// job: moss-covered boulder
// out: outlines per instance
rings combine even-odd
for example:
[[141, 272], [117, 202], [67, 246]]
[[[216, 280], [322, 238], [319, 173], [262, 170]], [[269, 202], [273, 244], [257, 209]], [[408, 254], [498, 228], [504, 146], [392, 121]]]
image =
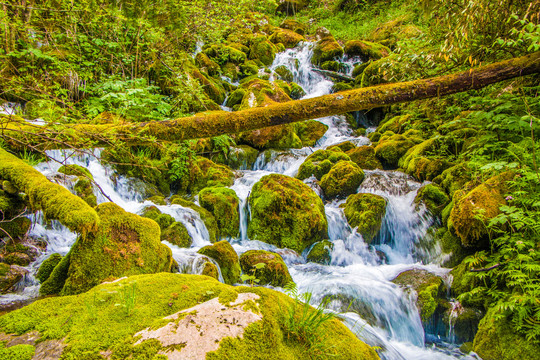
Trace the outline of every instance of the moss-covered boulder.
[[326, 197], [330, 199], [338, 197], [345, 197], [356, 192], [361, 183], [364, 179], [365, 175], [363, 171], [355, 162], [342, 160], [334, 165], [327, 174], [326, 174], [321, 178], [320, 185], [323, 190]]
[[202, 89], [207, 96], [217, 104], [221, 104], [224, 102], [226, 95], [225, 89], [219, 80], [216, 80], [204, 74], [195, 67], [188, 71], [192, 77], [201, 85]]
[[299, 34], [303, 35], [305, 34], [307, 29], [306, 25], [296, 20], [291, 18], [286, 18], [279, 26], [280, 28], [285, 29], [291, 30]]
[[498, 316], [494, 308], [491, 308], [480, 322], [477, 333], [474, 339], [473, 349], [483, 360], [502, 360], [525, 359], [537, 359], [540, 352], [540, 345], [536, 342], [527, 340], [524, 336], [516, 333], [513, 329], [513, 325], [507, 318]]
[[0, 229], [3, 229], [0, 232], [0, 238], [5, 237], [6, 233], [13, 239], [22, 238], [29, 230], [31, 226], [31, 220], [25, 217], [18, 217], [8, 221], [9, 216], [8, 214], [5, 221], [0, 223]]
[[344, 49], [344, 53], [350, 57], [357, 56], [361, 57], [363, 61], [376, 60], [389, 55], [390, 49], [384, 45], [368, 41], [356, 40], [350, 40], [345, 44]]
[[213, 76], [217, 75], [219, 74], [221, 69], [220, 68], [219, 64], [209, 58], [205, 53], [201, 52], [199, 52], [195, 57], [195, 61], [200, 70], [207, 73], [208, 75]]
[[356, 145], [355, 145], [350, 141], [344, 141], [344, 142], [333, 145], [327, 148], [327, 150], [331, 150], [338, 151], [346, 152], [356, 149]]
[[53, 253], [46, 259], [43, 262], [40, 266], [36, 275], [36, 277], [39, 281], [40, 283], [44, 283], [49, 277], [52, 272], [59, 262], [61, 261], [62, 257], [61, 255], [57, 253]]
[[331, 260], [331, 252], [334, 246], [333, 243], [328, 240], [324, 240], [314, 244], [307, 256], [307, 261], [326, 265], [330, 264]]
[[188, 200], [184, 199], [178, 195], [174, 195], [170, 200], [172, 205], [179, 205], [186, 208], [192, 209], [198, 213], [206, 228], [209, 234], [209, 240], [212, 244], [217, 241], [218, 233], [218, 227], [217, 222], [215, 218], [212, 213]]
[[11, 265], [3, 263], [0, 263], [0, 294], [5, 294], [5, 293], [13, 291], [14, 286], [20, 281], [22, 280], [24, 276], [28, 274], [28, 270], [20, 266], [16, 265]]
[[94, 193], [92, 183], [90, 179], [81, 176], [74, 186], [75, 193], [80, 197], [89, 205], [93, 207], [97, 206], [97, 198]]
[[[240, 264], [244, 274], [255, 276], [256, 279], [259, 280], [258, 285], [264, 285], [268, 284], [275, 286], [283, 287], [293, 280], [289, 272], [287, 266], [280, 255], [273, 252], [262, 250], [250, 250], [240, 255]], [[257, 264], [265, 264], [263, 266]]]
[[241, 270], [238, 256], [236, 252], [227, 240], [223, 240], [215, 243], [215, 244], [203, 247], [197, 252], [215, 260], [220, 267], [225, 284], [234, 284], [239, 282], [240, 278]]
[[268, 40], [266, 36], [261, 35], [255, 37], [250, 40], [250, 46], [249, 59], [255, 59], [261, 61], [265, 65], [271, 65], [274, 60], [275, 55], [278, 51], [278, 49], [273, 43]]
[[291, 91], [289, 94], [292, 100], [296, 100], [300, 99], [306, 95], [306, 93], [304, 89], [301, 86], [294, 82], [292, 82], [288, 85], [290, 85]]
[[226, 165], [232, 169], [247, 170], [251, 169], [256, 161], [259, 154], [259, 151], [255, 149], [248, 145], [238, 145], [229, 147], [228, 152], [226, 154], [222, 152], [218, 154], [211, 157], [211, 160], [216, 163]]
[[170, 225], [163, 230], [160, 238], [162, 241], [166, 241], [170, 243], [179, 247], [186, 248], [191, 247], [193, 240], [189, 234], [185, 226], [180, 222], [175, 221]]
[[201, 275], [203, 275], [211, 277], [217, 279], [215, 280], [219, 280], [219, 271], [217, 266], [213, 263], [209, 261], [206, 261], [203, 266], [203, 269]]
[[300, 252], [305, 248], [314, 243], [327, 237], [328, 225], [322, 201], [311, 188], [299, 180], [284, 175], [273, 174], [262, 177], [260, 181], [255, 184], [249, 198], [249, 202], [251, 209], [251, 220], [248, 227], [248, 235], [250, 239], [259, 240], [283, 248], [285, 247]]
[[319, 39], [313, 50], [313, 55], [311, 61], [315, 65], [319, 65], [327, 61], [331, 61], [338, 60], [344, 54], [343, 49], [333, 36], [327, 29], [323, 28], [318, 28], [316, 34], [318, 39]]
[[507, 203], [504, 197], [507, 187], [507, 182], [513, 178], [513, 173], [508, 172], [493, 177], [469, 191], [465, 190], [456, 191], [453, 197], [454, 205], [450, 214], [449, 220], [455, 232], [460, 238], [464, 246], [484, 247], [488, 246], [487, 231], [485, 224], [500, 213], [499, 207]]
[[209, 58], [214, 60], [217, 64], [222, 65], [227, 63], [240, 64], [245, 62], [247, 58], [246, 53], [232, 46], [217, 44], [213, 44], [203, 49], [202, 53]]
[[196, 193], [205, 187], [214, 186], [231, 186], [234, 181], [234, 174], [231, 169], [223, 165], [214, 163], [213, 161], [203, 157], [196, 157], [189, 167], [189, 172], [186, 176], [182, 176], [175, 184], [179, 190], [188, 193]]
[[233, 238], [238, 236], [239, 230], [239, 221], [240, 217], [239, 212], [239, 200], [234, 190], [223, 187], [209, 187], [199, 191], [199, 201], [202, 207], [206, 209], [212, 213], [216, 219], [219, 231], [219, 238], [223, 238], [228, 237]]
[[160, 242], [160, 228], [154, 221], [126, 212], [113, 203], [104, 203], [95, 208], [100, 218], [100, 224], [97, 232], [84, 235], [79, 237], [69, 253], [55, 268], [47, 281], [42, 285], [41, 293], [49, 294], [43, 291], [49, 288], [48, 282], [58, 282], [58, 278], [62, 278], [61, 274], [53, 276], [57, 268], [62, 267], [66, 268], [66, 261], [68, 262], [67, 271], [63, 276], [65, 280], [64, 284], [57, 283], [52, 286], [55, 290], [60, 288], [62, 295], [77, 294], [85, 291], [107, 279], [111, 279], [134, 274], [154, 273], [166, 271], [170, 271], [173, 263], [171, 250]]
[[332, 93], [333, 93], [344, 91], [351, 90], [355, 87], [349, 83], [347, 82], [338, 82], [333, 85], [331, 89]]
[[360, 233], [366, 243], [370, 243], [378, 233], [381, 227], [383, 218], [386, 213], [386, 207], [387, 203], [385, 199], [378, 195], [365, 193], [364, 193], [350, 195], [347, 199], [344, 209], [345, 215], [350, 226], [357, 229], [358, 233]]
[[293, 48], [301, 41], [305, 40], [304, 36], [298, 33], [291, 30], [285, 29], [281, 29], [277, 28], [274, 32], [269, 38], [270, 41], [275, 44], [280, 43], [286, 48]]
[[437, 230], [435, 234], [435, 238], [441, 246], [442, 252], [446, 255], [442, 265], [448, 268], [452, 268], [459, 265], [463, 260], [467, 256], [472, 254], [473, 251], [464, 247], [461, 243], [461, 240], [445, 227], [444, 227]]
[[315, 146], [318, 140], [322, 138], [328, 129], [327, 125], [315, 120], [306, 120], [308, 121], [299, 122], [292, 124], [294, 131], [301, 141], [303, 147], [310, 146]]
[[408, 149], [404, 156], [399, 161], [399, 166], [404, 169], [405, 172], [416, 177], [420, 181], [426, 180], [431, 181], [452, 165], [444, 159], [436, 158], [430, 158], [430, 153], [440, 153], [441, 143], [439, 138], [434, 137], [420, 143]]
[[349, 161], [350, 159], [348, 155], [341, 151], [337, 151], [335, 150], [318, 150], [307, 157], [300, 167], [297, 176], [298, 179], [303, 180], [313, 175], [319, 180], [326, 174], [329, 172], [333, 165], [340, 161]]
[[470, 170], [467, 163], [462, 163], [449, 168], [445, 170], [439, 175], [433, 179], [433, 182], [437, 183], [452, 197], [456, 191], [464, 188], [465, 184], [471, 180], [470, 175]]
[[[39, 344], [50, 342], [57, 344], [62, 357], [66, 359], [101, 359], [105, 353], [113, 359], [151, 359], [182, 358], [213, 359], [303, 359], [320, 355], [320, 347], [326, 348], [326, 354], [337, 360], [378, 360], [377, 352], [362, 342], [342, 323], [336, 319], [323, 322], [313, 333], [316, 344], [312, 346], [302, 339], [302, 333], [283, 327], [291, 313], [301, 314], [303, 304], [297, 303], [284, 294], [264, 287], [234, 287], [223, 284], [208, 276], [160, 273], [160, 274], [132, 276], [117, 282], [104, 284], [78, 296], [52, 297], [39, 300], [21, 309], [9, 313], [0, 317], [0, 335], [9, 338], [11, 343], [6, 346], [14, 352], [25, 346], [32, 350], [40, 344], [10, 346], [17, 344], [27, 344], [24, 340], [33, 337], [24, 334], [37, 334]], [[305, 315], [312, 316], [315, 310], [310, 307]], [[182, 331], [175, 331], [178, 326]]]
[[444, 297], [445, 288], [442, 278], [431, 273], [425, 270], [419, 270], [415, 269], [400, 273], [396, 278], [392, 280], [395, 284], [413, 289], [417, 294], [417, 305], [422, 321], [427, 322], [430, 317], [434, 314], [438, 306], [438, 300]]
[[93, 180], [93, 177], [89, 170], [79, 165], [73, 164], [71, 165], [62, 165], [58, 170], [58, 172], [67, 175], [72, 175], [80, 177], [85, 177]]
[[401, 157], [406, 154], [409, 149], [415, 145], [415, 140], [401, 134], [395, 134], [390, 131], [386, 131], [381, 137], [375, 149], [375, 154], [384, 166], [394, 168], [398, 166], [398, 163]]
[[438, 186], [434, 184], [426, 184], [419, 189], [414, 201], [416, 205], [424, 204], [431, 213], [435, 215], [439, 215], [444, 208], [449, 202], [449, 198], [445, 192]]
[[293, 75], [292, 73], [286, 66], [282, 65], [275, 68], [274, 71], [278, 77], [278, 78], [287, 82], [291, 82], [293, 79]]
[[344, 150], [349, 157], [351, 161], [357, 164], [361, 169], [369, 170], [382, 169], [383, 167], [381, 163], [378, 159], [375, 154], [375, 150], [373, 146], [369, 146], [361, 146], [348, 150]]

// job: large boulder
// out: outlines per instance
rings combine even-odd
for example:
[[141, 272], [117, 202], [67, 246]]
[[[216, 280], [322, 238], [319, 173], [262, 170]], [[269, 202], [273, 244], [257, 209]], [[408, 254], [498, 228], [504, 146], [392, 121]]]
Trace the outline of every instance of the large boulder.
[[350, 40], [345, 44], [344, 49], [344, 53], [350, 57], [357, 56], [361, 57], [363, 61], [376, 60], [388, 56], [390, 52], [389, 48], [383, 45], [376, 43], [368, 41], [356, 40]]
[[438, 186], [430, 183], [423, 186], [419, 189], [415, 198], [414, 201], [416, 205], [423, 204], [433, 215], [439, 215], [445, 207], [449, 203], [449, 199], [445, 192]]
[[407, 153], [407, 151], [417, 143], [421, 141], [415, 136], [408, 136], [404, 134], [395, 134], [390, 131], [386, 131], [381, 137], [375, 149], [375, 155], [385, 167], [397, 167], [401, 157]]
[[340, 45], [335, 39], [333, 35], [325, 28], [319, 28], [316, 33], [318, 40], [313, 50], [313, 55], [311, 61], [314, 65], [319, 65], [325, 62], [330, 61], [337, 60], [343, 56], [343, 49]]
[[[240, 255], [240, 263], [243, 273], [255, 277], [258, 281], [257, 285], [264, 285], [269, 284], [273, 286], [285, 287], [288, 283], [293, 281], [291, 276], [285, 263], [280, 255], [273, 252], [261, 250], [250, 250]], [[265, 264], [263, 266], [257, 264]]]
[[321, 178], [320, 185], [323, 190], [326, 197], [330, 199], [338, 197], [345, 197], [356, 192], [361, 183], [364, 179], [365, 175], [362, 169], [355, 163], [351, 161], [345, 161], [343, 160], [336, 163], [330, 170], [330, 171]]
[[326, 238], [328, 227], [327, 221], [322, 201], [312, 189], [301, 181], [284, 175], [272, 174], [264, 177], [254, 185], [249, 200], [251, 211], [251, 220], [248, 227], [248, 235], [250, 239], [262, 241], [283, 248], [285, 247], [300, 252], [313, 243]]
[[16, 265], [9, 265], [4, 263], [0, 263], [0, 294], [2, 294], [13, 291], [14, 286], [20, 281], [28, 274], [28, 270], [20, 266]]
[[378, 195], [366, 193], [361, 193], [359, 194], [354, 194], [348, 197], [344, 208], [344, 212], [348, 222], [352, 228], [357, 227], [357, 231], [361, 234], [365, 242], [369, 243], [373, 240], [380, 230], [383, 218], [386, 212], [386, 207], [387, 203], [385, 199]]
[[299, 42], [305, 40], [304, 36], [295, 32], [291, 30], [285, 29], [281, 29], [277, 28], [274, 32], [269, 38], [271, 42], [276, 44], [279, 43], [283, 44], [287, 48], [292, 48], [296, 46]]
[[331, 252], [334, 246], [332, 242], [328, 240], [324, 240], [314, 244], [307, 256], [307, 261], [318, 263], [326, 265], [330, 264], [331, 260]]
[[239, 282], [241, 270], [238, 256], [236, 252], [227, 240], [223, 240], [215, 243], [215, 244], [203, 247], [197, 252], [203, 255], [210, 257], [216, 261], [220, 267], [224, 282], [228, 284], [234, 284]]
[[339, 149], [332, 150], [317, 150], [306, 158], [300, 167], [297, 176], [298, 179], [303, 180], [311, 176], [315, 176], [320, 181], [324, 175], [328, 173], [335, 164], [342, 160], [346, 161], [350, 160], [349, 156], [347, 155]]
[[239, 221], [240, 217], [239, 210], [239, 200], [234, 190], [223, 187], [209, 187], [199, 191], [199, 201], [202, 207], [206, 209], [212, 213], [217, 221], [220, 238], [229, 237], [237, 237], [239, 232]]
[[355, 162], [359, 167], [365, 170], [369, 170], [382, 169], [383, 167], [381, 163], [375, 155], [375, 151], [374, 147], [370, 146], [359, 146], [359, 147], [347, 150], [345, 150], [351, 161]]
[[188, 193], [196, 193], [202, 189], [209, 186], [231, 186], [234, 181], [234, 174], [231, 169], [223, 165], [214, 163], [213, 161], [203, 157], [196, 157], [191, 163], [189, 167], [189, 171], [187, 175], [180, 177], [174, 184], [178, 190]]
[[[30, 359], [32, 353], [47, 344], [56, 345], [56, 358], [73, 359], [210, 359], [218, 360], [231, 359], [303, 359], [320, 355], [321, 345], [325, 350], [325, 354], [335, 360], [375, 360], [379, 358], [374, 350], [362, 342], [338, 318], [322, 322], [311, 334], [318, 341], [315, 346], [304, 340], [302, 329], [288, 329], [282, 325], [291, 320], [294, 314], [314, 317], [316, 310], [309, 306], [296, 302], [285, 294], [263, 287], [235, 287], [223, 284], [208, 276], [162, 273], [158, 274], [133, 276], [113, 283], [102, 284], [91, 290], [78, 296], [52, 297], [39, 300], [23, 308], [4, 315], [0, 318], [1, 353], [7, 353], [6, 359]], [[21, 346], [29, 349], [30, 357], [21, 357]]]
[[156, 222], [125, 211], [113, 203], [104, 203], [95, 208], [100, 219], [99, 227], [96, 232], [86, 234], [79, 237], [67, 256], [60, 261], [49, 277], [43, 284], [41, 290], [42, 294], [53, 294], [59, 292], [63, 295], [77, 294], [85, 291], [108, 279], [112, 279], [135, 274], [144, 274], [171, 271], [173, 264], [172, 251], [160, 241], [160, 228]]
[[461, 240], [464, 246], [475, 247], [485, 247], [489, 245], [487, 229], [485, 224], [495, 217], [500, 213], [500, 206], [505, 205], [506, 201], [504, 195], [507, 188], [507, 182], [513, 178], [514, 173], [508, 172], [493, 177], [469, 191], [465, 190], [456, 191], [453, 198], [454, 204], [450, 214], [449, 223]]

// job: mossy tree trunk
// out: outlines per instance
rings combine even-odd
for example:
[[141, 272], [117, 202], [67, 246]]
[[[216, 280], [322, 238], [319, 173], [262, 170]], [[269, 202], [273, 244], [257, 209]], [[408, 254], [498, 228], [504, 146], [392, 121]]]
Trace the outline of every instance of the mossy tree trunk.
[[276, 104], [234, 112], [217, 111], [168, 121], [154, 122], [95, 125], [69, 125], [52, 127], [31, 127], [27, 125], [14, 123], [0, 123], [0, 134], [9, 144], [26, 144], [41, 148], [55, 148], [64, 147], [68, 144], [74, 147], [86, 147], [105, 146], [111, 142], [122, 140], [129, 144], [140, 144], [158, 140], [180, 140], [218, 136], [222, 134], [232, 134], [267, 127], [379, 107], [405, 102], [447, 95], [479, 88], [501, 81], [540, 72], [540, 51], [529, 55], [475, 68], [459, 73], [432, 78], [399, 83], [394, 83], [345, 91], [313, 98]]

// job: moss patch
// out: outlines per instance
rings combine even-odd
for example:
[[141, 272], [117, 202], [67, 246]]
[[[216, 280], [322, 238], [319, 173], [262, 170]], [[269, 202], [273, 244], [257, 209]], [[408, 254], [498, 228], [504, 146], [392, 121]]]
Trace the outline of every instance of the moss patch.
[[381, 163], [375, 155], [375, 149], [371, 146], [358, 146], [360, 147], [348, 150], [344, 150], [350, 158], [350, 160], [357, 164], [360, 168], [369, 170], [382, 169], [383, 167]]
[[330, 171], [321, 178], [320, 185], [325, 194], [328, 198], [345, 197], [355, 192], [364, 179], [365, 175], [362, 169], [355, 163], [351, 161], [345, 161], [343, 160], [336, 163], [330, 170]]
[[358, 227], [358, 233], [360, 233], [366, 243], [370, 243], [372, 241], [379, 231], [386, 211], [386, 200], [382, 197], [377, 195], [365, 193], [355, 194], [348, 197], [345, 205], [344, 212], [348, 222], [352, 228]]
[[212, 213], [217, 221], [220, 238], [229, 237], [237, 237], [239, 232], [239, 220], [240, 216], [239, 211], [239, 200], [234, 190], [223, 187], [209, 187], [199, 191], [199, 201], [202, 207], [206, 209]]
[[219, 264], [224, 281], [228, 284], [233, 284], [238, 283], [241, 271], [238, 255], [229, 242], [224, 240], [215, 243], [215, 244], [201, 248], [198, 252], [201, 254], [211, 257]]
[[254, 185], [249, 200], [251, 208], [251, 221], [248, 227], [248, 234], [250, 238], [273, 244], [281, 248], [286, 247], [300, 252], [306, 247], [319, 240], [326, 238], [327, 234], [327, 222], [322, 201], [308, 186], [299, 180], [283, 175], [273, 174], [265, 176]]
[[[268, 284], [275, 286], [283, 287], [293, 281], [291, 276], [289, 273], [287, 266], [279, 254], [262, 250], [249, 250], [241, 255], [240, 259], [240, 263], [242, 270], [245, 274], [254, 275], [259, 280], [258, 285], [264, 285]], [[261, 263], [265, 266], [261, 268], [257, 268], [256, 265]]]
[[426, 207], [432, 214], [439, 215], [444, 208], [449, 202], [449, 198], [443, 190], [438, 186], [434, 184], [428, 184], [423, 186], [419, 189], [414, 201], [417, 205], [423, 203]]
[[326, 265], [330, 264], [331, 258], [331, 252], [333, 248], [333, 243], [328, 240], [324, 240], [314, 244], [312, 248], [309, 252], [307, 256], [307, 261], [318, 263]]
[[364, 61], [373, 60], [377, 60], [381, 58], [389, 55], [390, 49], [384, 45], [368, 41], [356, 40], [350, 40], [345, 44], [344, 49], [344, 53], [349, 56], [360, 56]]
[[40, 282], [40, 283], [44, 283], [49, 277], [54, 269], [60, 261], [61, 261], [62, 257], [60, 254], [54, 253], [54, 254], [50, 255], [47, 259], [43, 261], [37, 272], [36, 277]]
[[342, 160], [346, 161], [350, 160], [349, 156], [344, 153], [339, 149], [335, 149], [331, 150], [318, 150], [306, 158], [300, 167], [297, 176], [298, 179], [303, 180], [313, 175], [319, 180], [327, 173], [329, 172], [333, 165]]

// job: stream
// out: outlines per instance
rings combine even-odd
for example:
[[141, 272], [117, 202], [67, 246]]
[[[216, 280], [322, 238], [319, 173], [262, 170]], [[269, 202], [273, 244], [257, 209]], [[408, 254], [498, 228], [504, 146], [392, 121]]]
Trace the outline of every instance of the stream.
[[[423, 185], [404, 173], [384, 170], [365, 171], [365, 178], [357, 193], [373, 193], [384, 197], [389, 202], [381, 230], [372, 246], [368, 246], [357, 232], [349, 226], [340, 205], [346, 200], [325, 201], [325, 210], [328, 221], [328, 237], [334, 245], [329, 266], [307, 262], [304, 254], [248, 239], [247, 228], [250, 216], [247, 201], [252, 186], [264, 176], [273, 173], [295, 176], [304, 159], [314, 151], [345, 141], [350, 141], [357, 145], [370, 144], [369, 138], [355, 135], [343, 116], [332, 116], [317, 120], [329, 126], [328, 130], [313, 148], [293, 149], [284, 151], [270, 150], [261, 152], [252, 170], [237, 170], [238, 176], [231, 188], [236, 192], [240, 200], [240, 236], [229, 240], [239, 255], [247, 250], [262, 249], [278, 252], [287, 264], [299, 291], [312, 293], [312, 302], [315, 306], [329, 296], [333, 299], [329, 304], [330, 309], [340, 312], [346, 325], [364, 342], [380, 348], [378, 352], [382, 359], [394, 360], [409, 359], [480, 359], [475, 355], [465, 355], [459, 351], [459, 344], [452, 343], [451, 330], [445, 338], [425, 333], [413, 296], [390, 281], [402, 272], [413, 269], [424, 269], [440, 276], [448, 282], [448, 269], [441, 267], [444, 256], [436, 244], [430, 241], [426, 231], [437, 221], [423, 207], [417, 208], [414, 199], [419, 188]], [[91, 172], [95, 181], [112, 200], [127, 211], [140, 214], [145, 207], [154, 204], [143, 200], [142, 191], [145, 185], [140, 181], [119, 176], [99, 161], [99, 150], [95, 150], [93, 155], [54, 149], [47, 154], [61, 163], [51, 161], [39, 164], [36, 168], [46, 176], [70, 188], [74, 186], [73, 178], [57, 174], [60, 163], [81, 165]], [[0, 304], [38, 297], [39, 283], [33, 277], [43, 260], [53, 253], [67, 254], [77, 236], [55, 220], [46, 224], [39, 212], [31, 216], [34, 225], [28, 235], [46, 240], [48, 247], [28, 268], [30, 272], [18, 286], [17, 292], [0, 296]], [[209, 234], [197, 212], [179, 205], [157, 205], [158, 209], [184, 224], [193, 240], [192, 247], [187, 249], [168, 244], [182, 272], [201, 273], [206, 258], [196, 252], [202, 247], [211, 244]], [[283, 65], [291, 70], [294, 79], [306, 92], [308, 98], [330, 93], [333, 83], [314, 71], [311, 62], [313, 43], [301, 43], [296, 47], [278, 54], [270, 69]], [[95, 188], [98, 203], [110, 201]], [[350, 72], [357, 59], [343, 59]], [[305, 182], [320, 195], [320, 189], [308, 178]], [[352, 310], [347, 307], [352, 300]]]

